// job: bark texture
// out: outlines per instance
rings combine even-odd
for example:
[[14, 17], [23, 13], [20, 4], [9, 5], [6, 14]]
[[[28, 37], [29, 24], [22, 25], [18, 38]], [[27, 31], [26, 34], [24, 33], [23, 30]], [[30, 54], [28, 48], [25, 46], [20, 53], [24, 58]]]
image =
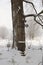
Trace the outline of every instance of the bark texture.
[[[23, 16], [23, 0], [11, 0], [11, 3], [12, 3], [12, 19], [13, 19], [13, 48], [15, 43], [14, 43], [14, 39], [16, 39], [16, 45], [17, 45], [18, 50], [20, 50], [20, 51], [25, 51], [25, 25], [24, 24], [25, 21], [24, 21], [24, 16]], [[16, 32], [16, 34], [15, 33]], [[15, 38], [16, 37], [16, 38]]]

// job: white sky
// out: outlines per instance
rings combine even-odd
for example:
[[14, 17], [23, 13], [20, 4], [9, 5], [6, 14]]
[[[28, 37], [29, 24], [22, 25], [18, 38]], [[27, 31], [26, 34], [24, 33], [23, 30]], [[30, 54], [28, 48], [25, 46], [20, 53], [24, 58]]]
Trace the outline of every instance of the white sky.
[[[12, 29], [12, 23], [11, 10], [11, 2], [10, 1], [12, 0], [0, 0], [0, 26], [6, 26], [8, 28]], [[39, 0], [39, 2], [40, 2], [40, 1]], [[37, 4], [36, 3], [36, 5], [37, 5]], [[40, 6], [39, 7], [40, 9]]]
[[11, 5], [10, 0], [0, 0], [0, 26], [5, 26], [10, 29], [12, 29], [12, 23], [11, 10]]

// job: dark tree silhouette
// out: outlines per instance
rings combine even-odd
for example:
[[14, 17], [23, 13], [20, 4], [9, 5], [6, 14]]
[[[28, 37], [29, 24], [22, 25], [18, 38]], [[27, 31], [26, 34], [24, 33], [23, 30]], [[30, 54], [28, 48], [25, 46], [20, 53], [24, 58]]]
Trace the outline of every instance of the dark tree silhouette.
[[[16, 44], [18, 48], [18, 50], [25, 51], [25, 26], [24, 23], [25, 23], [25, 19], [26, 17], [34, 17], [34, 20], [38, 24], [43, 27], [43, 23], [41, 19], [40, 16], [42, 16], [41, 14], [43, 13], [43, 10], [40, 13], [37, 13], [37, 10], [35, 8], [34, 4], [33, 3], [25, 0], [11, 0], [11, 5], [12, 5], [12, 20], [13, 20], [13, 44], [12, 47], [14, 47], [14, 39], [16, 37]], [[23, 13], [23, 2], [31, 4], [33, 7], [34, 10], [35, 10], [35, 14], [28, 14], [28, 15], [24, 15], [24, 13]], [[39, 18], [40, 21], [37, 21], [37, 16]], [[15, 35], [15, 32], [16, 32], [16, 35]], [[41, 21], [41, 22], [40, 21]]]
[[25, 20], [24, 22], [23, 9], [23, 0], [11, 0], [12, 6], [12, 12], [13, 24], [13, 46], [11, 47], [14, 47], [14, 36], [15, 34], [14, 33], [16, 32], [16, 43], [18, 50], [25, 51], [25, 28], [24, 24]]

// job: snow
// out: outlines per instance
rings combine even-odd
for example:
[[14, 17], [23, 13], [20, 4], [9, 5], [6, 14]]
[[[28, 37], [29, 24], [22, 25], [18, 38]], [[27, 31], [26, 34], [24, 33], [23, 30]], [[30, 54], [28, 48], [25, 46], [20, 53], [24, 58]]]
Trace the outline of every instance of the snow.
[[7, 44], [8, 44], [12, 45], [12, 41], [7, 39], [0, 39], [0, 46], [7, 46]]
[[26, 52], [26, 56], [22, 57], [24, 56], [21, 56], [20, 51], [18, 51], [14, 49], [12, 50], [11, 48], [8, 52], [6, 48], [1, 49], [3, 48], [0, 49], [1, 50], [0, 53], [0, 65], [14, 65], [12, 64], [19, 65], [38, 65], [41, 61], [42, 63], [42, 55], [41, 50], [33, 50], [31, 49], [27, 51], [29, 52]]
[[[32, 46], [31, 46], [29, 50], [28, 46], [25, 51], [25, 56], [23, 56], [21, 55], [21, 51], [19, 51], [16, 49], [15, 48], [13, 49], [10, 47], [8, 52], [8, 48], [5, 46], [7, 45], [3, 46], [0, 46], [0, 65], [42, 65], [42, 54], [43, 48], [41, 51], [41, 48], [40, 50], [38, 46], [37, 50], [35, 46]], [[7, 41], [5, 42], [6, 43], [7, 43]], [[34, 49], [32, 48], [34, 47]], [[4, 42], [3, 42], [3, 43], [4, 43]]]

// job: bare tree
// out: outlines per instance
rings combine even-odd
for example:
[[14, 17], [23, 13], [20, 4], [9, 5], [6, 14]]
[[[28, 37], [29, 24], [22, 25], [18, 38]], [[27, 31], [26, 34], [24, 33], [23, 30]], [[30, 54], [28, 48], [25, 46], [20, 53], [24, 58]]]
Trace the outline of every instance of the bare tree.
[[[12, 4], [12, 11], [13, 23], [13, 41], [14, 41], [14, 37], [15, 33], [14, 31], [16, 31], [16, 44], [18, 48], [18, 50], [25, 51], [25, 33], [24, 22], [23, 9], [23, 0], [11, 0]], [[13, 48], [14, 46], [14, 42], [13, 43]]]
[[[41, 14], [42, 14], [42, 12], [40, 12], [40, 16], [39, 13], [37, 13], [37, 10], [35, 8], [34, 4], [31, 2], [25, 0], [24, 1], [27, 4], [28, 3], [28, 6], [30, 4], [30, 5], [33, 5], [31, 6], [32, 10], [34, 13], [31, 13], [27, 15], [24, 15], [26, 19], [27, 18], [27, 21], [29, 21], [27, 23], [28, 24], [28, 28], [26, 28], [26, 32], [27, 34], [26, 35], [27, 35], [27, 38], [33, 39], [35, 37], [35, 34], [39, 27], [39, 25], [43, 27], [43, 21], [42, 21], [42, 18], [43, 16]], [[39, 24], [37, 25], [37, 24]], [[33, 7], [33, 8], [32, 7]], [[34, 9], [34, 10], [33, 10]], [[43, 10], [42, 10], [43, 11]], [[31, 11], [30, 12], [31, 12]], [[35, 11], [35, 12], [34, 11]], [[28, 17], [28, 18], [27, 17]], [[33, 18], [33, 19], [32, 19]], [[28, 33], [27, 32], [28, 32]]]
[[[31, 2], [24, 0], [11, 0], [12, 6], [12, 12], [13, 24], [13, 46], [11, 47], [14, 47], [14, 36], [16, 31], [16, 44], [18, 48], [18, 50], [25, 51], [25, 30], [24, 26], [25, 28], [24, 22], [25, 24], [25, 18], [30, 17], [34, 17], [34, 21], [38, 24], [43, 27], [43, 22], [41, 18], [39, 17], [43, 15], [40, 15], [43, 13], [43, 9], [41, 12], [37, 13], [37, 9], [36, 11], [34, 4]], [[27, 3], [32, 5], [35, 12], [35, 14], [31, 14], [25, 15], [23, 13], [23, 2]], [[39, 20], [38, 22], [37, 18], [38, 16]], [[31, 34], [33, 35], [32, 38], [34, 36], [32, 32]]]

